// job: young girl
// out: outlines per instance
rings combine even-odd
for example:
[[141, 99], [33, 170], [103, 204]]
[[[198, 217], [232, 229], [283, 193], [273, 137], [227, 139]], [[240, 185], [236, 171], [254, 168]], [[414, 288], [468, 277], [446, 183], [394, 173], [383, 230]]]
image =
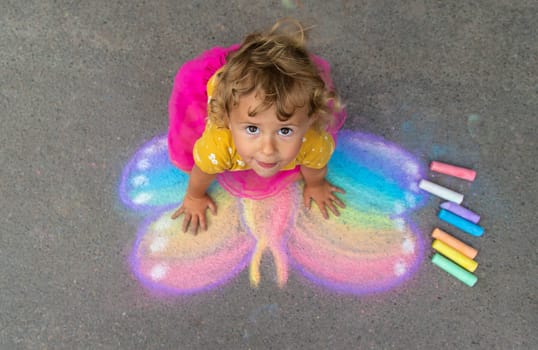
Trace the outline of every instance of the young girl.
[[216, 215], [218, 207], [206, 191], [216, 177], [233, 194], [255, 198], [261, 198], [274, 193], [300, 176], [304, 181], [304, 205], [309, 208], [312, 200], [317, 204], [324, 217], [328, 219], [328, 210], [339, 216], [338, 207], [345, 208], [344, 204], [334, 193], [346, 193], [326, 180], [327, 164], [334, 150], [336, 131], [343, 125], [345, 114], [330, 80], [328, 63], [310, 54], [305, 47], [305, 30], [299, 22], [292, 20], [283, 20], [276, 23], [269, 31], [248, 35], [240, 46], [213, 49], [184, 65], [177, 74], [169, 104], [170, 124], [168, 137], [170, 157], [174, 164], [190, 174], [188, 186], [182, 205], [173, 215], [173, 220], [184, 214], [182, 229], [187, 232], [189, 225], [195, 234], [198, 228], [207, 229], [206, 208]]

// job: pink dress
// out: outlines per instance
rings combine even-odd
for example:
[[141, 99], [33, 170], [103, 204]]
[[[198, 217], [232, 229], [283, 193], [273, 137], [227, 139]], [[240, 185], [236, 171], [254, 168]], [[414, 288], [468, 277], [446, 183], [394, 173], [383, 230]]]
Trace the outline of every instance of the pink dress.
[[[226, 57], [229, 52], [238, 49], [239, 45], [234, 45], [226, 48], [215, 47], [205, 52], [182, 66], [175, 77], [174, 84], [169, 102], [169, 118], [168, 145], [170, 158], [173, 164], [185, 172], [190, 172], [194, 164], [192, 152], [194, 144], [203, 133], [207, 114], [207, 83], [214, 73], [226, 63]], [[236, 196], [254, 199], [260, 199], [272, 196], [292, 182], [300, 178], [299, 167], [294, 169], [283, 171], [269, 178], [260, 177], [252, 170], [228, 172], [221, 173], [217, 176], [217, 180], [225, 190]], [[327, 62], [316, 56], [312, 56], [312, 60], [318, 67], [321, 76], [329, 87], [334, 87], [330, 76], [330, 68]], [[336, 133], [343, 125], [346, 115], [344, 110], [335, 115], [335, 121], [328, 131], [336, 141]]]

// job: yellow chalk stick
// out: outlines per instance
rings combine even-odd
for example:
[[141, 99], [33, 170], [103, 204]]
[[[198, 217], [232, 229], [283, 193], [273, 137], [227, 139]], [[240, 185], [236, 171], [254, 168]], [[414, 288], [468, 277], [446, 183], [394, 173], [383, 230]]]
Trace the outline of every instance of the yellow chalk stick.
[[448, 233], [438, 228], [435, 228], [432, 233], [432, 237], [441, 241], [460, 252], [461, 253], [471, 259], [474, 259], [478, 253], [476, 249], [468, 245], [454, 237]]
[[441, 241], [436, 238], [432, 244], [433, 249], [434, 249], [443, 255], [456, 263], [470, 272], [474, 272], [478, 266], [477, 262], [469, 258], [457, 250], [453, 248]]

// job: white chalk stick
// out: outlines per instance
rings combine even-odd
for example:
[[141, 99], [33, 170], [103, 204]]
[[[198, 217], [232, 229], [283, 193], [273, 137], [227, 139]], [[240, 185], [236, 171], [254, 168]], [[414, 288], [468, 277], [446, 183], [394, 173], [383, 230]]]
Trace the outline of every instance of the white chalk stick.
[[464, 195], [454, 191], [447, 188], [434, 183], [424, 179], [419, 182], [419, 188], [420, 188], [432, 194], [444, 199], [458, 204], [462, 203]]

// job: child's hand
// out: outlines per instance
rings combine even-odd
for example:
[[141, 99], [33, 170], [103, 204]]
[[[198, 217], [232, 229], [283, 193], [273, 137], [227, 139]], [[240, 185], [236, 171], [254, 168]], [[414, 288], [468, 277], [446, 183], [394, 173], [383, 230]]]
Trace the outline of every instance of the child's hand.
[[311, 207], [311, 199], [316, 203], [325, 219], [329, 219], [327, 208], [329, 208], [334, 215], [339, 216], [339, 212], [335, 205], [336, 204], [341, 208], [345, 208], [345, 204], [335, 195], [335, 192], [345, 194], [344, 190], [333, 185], [324, 179], [321, 184], [313, 186], [305, 185], [303, 195], [305, 205], [309, 210]]
[[187, 194], [185, 197], [181, 206], [178, 210], [173, 213], [172, 219], [175, 219], [184, 213], [184, 218], [182, 228], [183, 232], [187, 232], [190, 224], [192, 224], [191, 229], [194, 234], [197, 234], [198, 226], [200, 226], [203, 230], [207, 230], [206, 215], [206, 209], [209, 208], [214, 216], [217, 214], [217, 207], [213, 200], [205, 193], [203, 197], [197, 198], [193, 197]]

